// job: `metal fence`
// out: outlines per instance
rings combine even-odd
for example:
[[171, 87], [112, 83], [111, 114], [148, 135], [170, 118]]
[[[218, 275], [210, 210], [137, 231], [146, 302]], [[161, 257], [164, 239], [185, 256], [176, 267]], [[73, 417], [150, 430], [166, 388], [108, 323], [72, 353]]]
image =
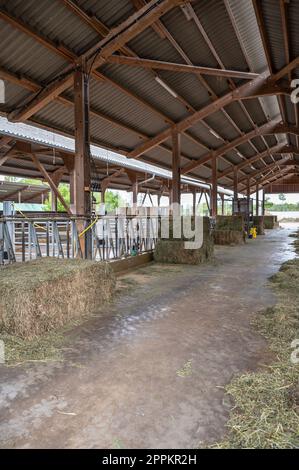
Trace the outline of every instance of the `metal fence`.
[[[73, 258], [82, 257], [81, 240], [90, 229], [92, 236], [92, 258], [96, 260], [110, 260], [122, 258], [153, 250], [157, 239], [158, 227], [158, 218], [147, 216], [108, 216], [94, 217], [90, 220], [72, 217], [17, 217], [13, 216], [0, 218], [0, 265], [16, 262], [22, 262], [47, 256], [62, 258]], [[80, 233], [77, 226], [85, 228]]]

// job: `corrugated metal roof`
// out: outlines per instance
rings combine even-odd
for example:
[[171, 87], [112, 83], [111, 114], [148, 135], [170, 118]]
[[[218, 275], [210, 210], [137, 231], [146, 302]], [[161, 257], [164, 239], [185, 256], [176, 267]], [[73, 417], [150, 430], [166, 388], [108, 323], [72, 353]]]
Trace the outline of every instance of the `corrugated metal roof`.
[[83, 23], [80, 19], [64, 6], [62, 1], [44, 0], [37, 2], [30, 0], [9, 0], [9, 2], [5, 0], [0, 0], [0, 6], [5, 8], [9, 12], [21, 19], [24, 22], [31, 25], [35, 30], [40, 31], [51, 40], [66, 46], [78, 55], [85, 50], [99, 38], [98, 33], [88, 25]]
[[37, 81], [42, 82], [46, 82], [56, 76], [68, 63], [57, 54], [50, 51], [26, 34], [14, 28], [2, 20], [0, 20], [0, 61], [2, 66], [15, 73], [28, 76]]
[[[108, 119], [101, 118], [94, 113], [91, 118], [91, 139], [96, 143], [122, 152], [134, 149], [142, 140], [141, 136], [154, 136], [170, 125], [165, 122], [168, 118], [177, 123], [191, 112], [184, 103], [174, 97], [156, 82], [153, 71], [107, 64], [100, 68], [107, 80], [102, 82], [91, 79], [91, 108], [107, 115]], [[266, 67], [266, 59], [252, 3], [248, 0], [195, 0], [192, 5], [210, 40], [225, 67], [238, 70], [248, 70], [247, 59], [251, 69], [259, 72]], [[61, 45], [78, 54], [100, 39], [100, 35], [59, 0], [28, 1], [14, 0], [8, 1], [0, 0], [0, 6], [28, 25], [54, 44]], [[161, 18], [161, 22], [184, 52], [180, 54], [168, 39], [162, 39], [150, 26], [128, 43], [134, 52], [142, 57], [180, 63], [186, 62], [182, 56], [185, 52], [192, 63], [216, 67], [220, 66], [193, 20], [188, 21], [181, 9], [177, 6]], [[0, 36], [1, 44], [0, 57], [1, 65], [20, 76], [24, 75], [44, 84], [56, 76], [69, 62], [28, 35], [0, 20], [1, 29]], [[210, 101], [208, 93], [197, 77], [184, 73], [160, 71], [159, 76], [194, 109], [200, 109]], [[133, 3], [129, 0], [98, 1], [94, 0], [79, 0], [75, 3], [89, 15], [93, 15], [110, 28], [119, 24], [135, 11]], [[275, 67], [279, 68], [285, 63], [279, 7], [279, 3], [273, 0], [263, 0], [261, 4]], [[74, 132], [73, 106], [65, 106], [57, 102], [53, 102], [31, 117], [33, 121], [69, 134]], [[254, 123], [259, 126], [279, 113], [276, 98], [267, 97], [262, 100], [248, 100], [244, 103]], [[240, 134], [219, 110], [204, 121], [225, 140], [232, 140]], [[299, 15], [298, 1], [287, 4], [291, 52], [298, 55], [298, 45], [295, 20]], [[222, 145], [223, 140], [213, 136], [204, 124], [198, 123], [190, 129], [191, 133], [208, 147], [215, 149]], [[237, 102], [227, 106], [227, 111], [243, 133], [252, 130], [252, 124]], [[7, 101], [1, 109], [7, 111], [13, 110], [29, 93], [10, 83], [7, 87]], [[182, 141], [182, 151], [188, 158], [199, 158], [208, 151], [183, 136]], [[209, 76], [204, 79], [215, 94], [219, 96], [231, 90], [227, 79]], [[148, 158], [166, 166], [170, 164], [170, 154], [162, 148], [155, 148], [143, 155], [143, 159]], [[249, 144], [243, 144], [244, 156], [251, 156], [253, 149]], [[293, 109], [286, 103], [287, 118], [294, 123]], [[204, 175], [205, 168], [200, 167], [193, 173], [199, 176]], [[256, 147], [261, 150], [265, 146], [260, 139], [256, 139]], [[234, 161], [235, 155], [233, 150], [228, 156]], [[68, 90], [67, 96], [72, 97], [72, 91]], [[232, 80], [238, 86], [242, 81]], [[115, 125], [109, 119], [119, 121]], [[171, 148], [171, 142], [164, 143]], [[135, 99], [129, 93], [137, 95]], [[274, 138], [267, 138], [273, 143]]]
[[276, 0], [264, 0], [261, 3], [261, 7], [265, 25], [267, 34], [268, 42], [272, 60], [272, 66], [275, 71], [280, 70], [286, 63], [286, 59], [284, 51], [284, 43], [282, 25], [282, 21], [280, 11], [280, 3]]
[[[73, 139], [41, 129], [35, 127], [27, 124], [12, 123], [7, 121], [5, 117], [0, 116], [0, 134], [6, 135], [41, 144], [62, 150], [73, 152], [75, 147]], [[149, 164], [140, 160], [128, 159], [116, 153], [91, 145], [91, 153], [95, 159], [105, 163], [118, 165], [122, 167], [157, 175], [167, 179], [171, 179], [172, 175], [170, 171], [161, 168], [161, 167]], [[182, 183], [186, 183], [198, 187], [209, 187], [203, 182], [187, 176], [182, 177]], [[41, 156], [41, 161], [44, 162], [46, 169], [54, 171], [57, 161], [50, 162], [45, 156]], [[31, 175], [35, 172], [30, 171], [30, 167], [33, 168], [32, 162], [28, 161], [28, 165], [29, 169], [24, 171], [26, 175]], [[232, 195], [230, 191], [220, 187], [218, 191], [228, 195]], [[156, 148], [149, 152], [150, 157], [152, 152], [160, 152], [158, 157], [161, 157], [161, 151]], [[15, 159], [17, 166], [18, 161]], [[54, 157], [58, 159], [59, 157]]]

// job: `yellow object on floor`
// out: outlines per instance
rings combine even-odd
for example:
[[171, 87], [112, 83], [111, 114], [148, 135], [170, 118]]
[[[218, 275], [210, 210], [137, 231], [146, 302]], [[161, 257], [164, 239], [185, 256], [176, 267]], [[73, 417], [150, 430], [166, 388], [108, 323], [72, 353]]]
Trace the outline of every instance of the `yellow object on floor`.
[[257, 238], [257, 231], [256, 227], [252, 227], [250, 230], [250, 235], [252, 235], [252, 238], [255, 238], [253, 239]]

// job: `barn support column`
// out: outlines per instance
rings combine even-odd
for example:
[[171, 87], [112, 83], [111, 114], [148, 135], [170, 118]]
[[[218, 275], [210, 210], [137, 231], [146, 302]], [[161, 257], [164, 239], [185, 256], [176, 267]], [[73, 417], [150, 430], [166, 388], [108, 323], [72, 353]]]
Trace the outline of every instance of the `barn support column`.
[[265, 191], [263, 188], [262, 195], [262, 215], [265, 215]]
[[137, 207], [138, 195], [138, 185], [137, 176], [135, 175], [132, 186], [133, 202], [133, 207], [135, 208]]
[[224, 194], [221, 194], [221, 211], [222, 215], [224, 215], [225, 209], [225, 203]]
[[193, 215], [196, 215], [196, 199], [197, 193], [195, 187], [193, 190]]
[[213, 155], [212, 160], [212, 179], [211, 198], [211, 217], [215, 218], [217, 215], [217, 192], [218, 194], [217, 187], [217, 157]]
[[53, 212], [57, 212], [57, 207], [58, 205], [57, 201], [57, 197], [53, 190], [51, 190], [51, 211]]
[[172, 194], [171, 203], [180, 205], [181, 196], [180, 191], [180, 173], [181, 145], [181, 141], [180, 134], [175, 128], [172, 131]]
[[247, 177], [247, 203], [248, 212], [249, 212], [250, 204], [250, 177]]
[[233, 190], [234, 190], [233, 207], [232, 213], [237, 213], [238, 211], [238, 202], [237, 204], [238, 196], [238, 170], [236, 166], [234, 169]]
[[[86, 217], [86, 222], [79, 222], [77, 227], [80, 234], [89, 223], [91, 215], [91, 185], [90, 162], [90, 154], [89, 145], [90, 141], [89, 128], [89, 78], [82, 68], [74, 73], [75, 130], [75, 155], [74, 170], [72, 174], [73, 182], [72, 180], [74, 203], [73, 212], [77, 215]], [[87, 230], [84, 236], [80, 237], [81, 250], [85, 259], [92, 259], [92, 234], [91, 230]]]
[[259, 214], [259, 185], [257, 182], [256, 187], [256, 216], [260, 215]]

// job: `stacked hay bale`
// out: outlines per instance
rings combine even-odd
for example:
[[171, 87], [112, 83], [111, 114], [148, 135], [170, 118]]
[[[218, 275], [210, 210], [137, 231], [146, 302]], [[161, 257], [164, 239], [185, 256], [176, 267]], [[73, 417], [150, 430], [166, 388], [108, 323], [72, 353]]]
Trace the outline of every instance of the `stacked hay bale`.
[[[154, 255], [155, 262], [165, 263], [182, 264], [191, 264], [193, 265], [200, 264], [209, 260], [213, 257], [214, 249], [214, 245], [213, 238], [211, 234], [210, 219], [207, 217], [203, 217], [203, 242], [201, 248], [187, 249], [185, 243], [188, 241], [194, 241], [192, 239], [188, 239], [182, 235], [180, 238], [174, 238], [173, 233], [173, 222], [172, 218], [169, 218], [169, 238], [160, 238], [156, 244]], [[191, 226], [194, 230], [194, 218], [192, 218]]]
[[232, 245], [244, 243], [246, 239], [245, 235], [244, 220], [243, 216], [240, 214], [229, 216], [217, 216], [215, 229], [214, 232], [214, 240], [215, 244], [220, 245]]
[[264, 218], [264, 228], [267, 229], [272, 229], [279, 228], [279, 223], [277, 220], [277, 216], [271, 215], [265, 215]]
[[85, 260], [64, 260], [52, 258], [45, 258], [28, 262], [10, 265], [0, 270], [0, 331], [15, 335], [24, 339], [30, 339], [60, 327], [73, 320], [77, 320], [98, 310], [103, 304], [111, 299], [115, 285], [115, 278], [109, 264]]
[[257, 230], [257, 235], [263, 235], [265, 234], [264, 227], [264, 216], [254, 216], [253, 219], [253, 223]]

